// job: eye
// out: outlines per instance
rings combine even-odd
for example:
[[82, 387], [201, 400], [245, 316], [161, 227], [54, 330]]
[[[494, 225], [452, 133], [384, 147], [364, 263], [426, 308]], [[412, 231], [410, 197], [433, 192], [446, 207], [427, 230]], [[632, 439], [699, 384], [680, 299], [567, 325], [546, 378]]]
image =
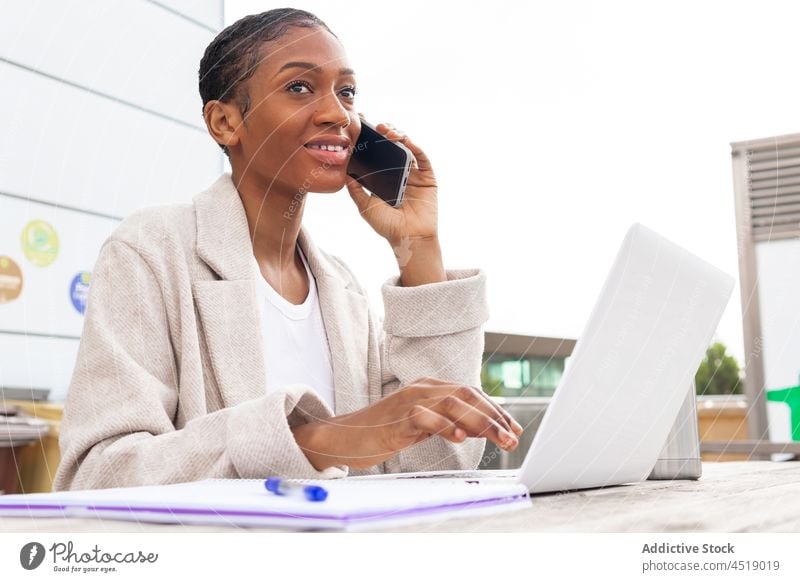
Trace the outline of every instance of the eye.
[[352, 94], [347, 98], [351, 99], [354, 99], [357, 92], [356, 88], [352, 86], [350, 86], [343, 89], [342, 88], [342, 92], [349, 92]]
[[287, 91], [297, 93], [301, 93], [297, 91], [292, 91], [292, 88], [297, 86], [306, 87], [307, 89], [311, 89], [310, 88], [307, 82], [300, 80], [296, 81], [294, 81], [288, 85], [286, 87]]
[[[310, 86], [306, 81], [302, 80], [297, 80], [292, 82], [284, 88], [288, 91], [297, 94], [303, 94], [302, 88], [304, 87], [310, 91], [311, 90]], [[347, 86], [340, 91], [343, 93], [348, 92], [350, 94], [344, 96], [348, 99], [354, 99], [357, 92], [356, 88], [353, 86]], [[300, 87], [300, 90], [294, 90], [295, 87]]]

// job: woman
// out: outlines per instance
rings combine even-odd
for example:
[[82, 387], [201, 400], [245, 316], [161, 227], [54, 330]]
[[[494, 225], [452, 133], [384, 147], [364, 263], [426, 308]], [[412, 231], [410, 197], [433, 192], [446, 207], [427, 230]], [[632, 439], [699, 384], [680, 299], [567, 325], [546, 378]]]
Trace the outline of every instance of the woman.
[[[486, 321], [485, 274], [478, 269], [444, 271], [437, 232], [437, 186], [428, 158], [414, 142], [386, 124], [377, 126], [381, 133], [408, 146], [416, 158], [401, 209], [396, 209], [369, 195], [346, 175], [345, 166], [361, 128], [354, 102], [355, 80], [339, 40], [312, 14], [291, 8], [246, 17], [221, 32], [207, 49], [200, 66], [200, 90], [208, 132], [229, 157], [232, 169], [188, 204], [143, 209], [126, 218], [103, 245], [95, 269], [76, 366], [67, 399], [61, 431], [62, 461], [53, 483], [56, 490], [161, 484], [210, 478], [262, 478], [268, 475], [309, 478], [417, 470], [476, 468], [487, 438], [510, 451], [523, 428], [477, 389], [483, 344], [481, 325]], [[381, 331], [362, 287], [342, 260], [318, 250], [301, 224], [307, 192], [338, 192], [345, 184], [362, 218], [394, 248], [404, 248], [399, 274], [382, 286], [386, 314]]]

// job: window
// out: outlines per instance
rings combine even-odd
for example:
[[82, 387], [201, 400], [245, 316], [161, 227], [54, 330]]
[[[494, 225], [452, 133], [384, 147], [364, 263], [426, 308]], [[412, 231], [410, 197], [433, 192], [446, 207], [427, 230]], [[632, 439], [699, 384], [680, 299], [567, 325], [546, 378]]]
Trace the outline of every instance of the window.
[[525, 358], [519, 359], [507, 356], [500, 356], [494, 355], [485, 363], [481, 372], [481, 379], [484, 390], [489, 394], [495, 396], [552, 396], [564, 372], [564, 358]]

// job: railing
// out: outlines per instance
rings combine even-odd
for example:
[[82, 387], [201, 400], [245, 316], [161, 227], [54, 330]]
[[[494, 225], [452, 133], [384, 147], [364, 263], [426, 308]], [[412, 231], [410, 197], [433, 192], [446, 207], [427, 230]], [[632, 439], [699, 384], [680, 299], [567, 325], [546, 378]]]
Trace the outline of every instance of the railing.
[[[700, 438], [700, 449], [703, 461], [748, 460], [769, 459], [769, 454], [786, 453], [800, 455], [800, 442], [784, 443], [773, 443], [766, 440], [758, 441], [748, 440], [746, 419], [747, 405], [745, 395], [697, 396], [697, 409]], [[488, 440], [480, 468], [489, 469], [515, 469], [520, 467], [532, 443], [551, 398], [547, 397], [492, 397], [492, 399], [510, 413], [525, 429], [515, 450], [507, 453]]]

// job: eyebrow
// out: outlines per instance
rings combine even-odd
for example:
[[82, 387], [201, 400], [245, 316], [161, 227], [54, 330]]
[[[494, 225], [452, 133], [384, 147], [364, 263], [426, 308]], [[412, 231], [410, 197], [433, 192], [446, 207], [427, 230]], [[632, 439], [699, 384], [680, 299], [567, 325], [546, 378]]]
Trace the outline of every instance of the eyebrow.
[[[319, 73], [320, 66], [309, 62], [299, 61], [292, 61], [284, 64], [276, 74], [276, 76], [286, 69], [293, 68], [302, 68], [312, 70], [316, 69], [315, 73]], [[343, 68], [339, 69], [339, 76], [348, 75], [355, 75], [355, 72], [349, 68]]]

